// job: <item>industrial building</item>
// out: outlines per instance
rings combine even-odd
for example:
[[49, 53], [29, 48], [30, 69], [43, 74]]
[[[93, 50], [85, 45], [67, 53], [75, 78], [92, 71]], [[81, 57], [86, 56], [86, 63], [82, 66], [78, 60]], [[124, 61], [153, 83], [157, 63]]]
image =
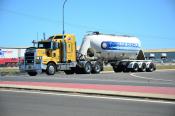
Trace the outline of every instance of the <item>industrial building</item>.
[[152, 49], [144, 50], [146, 60], [147, 59], [150, 59], [155, 61], [153, 62], [160, 63], [175, 63], [175, 48], [171, 48], [173, 49]]

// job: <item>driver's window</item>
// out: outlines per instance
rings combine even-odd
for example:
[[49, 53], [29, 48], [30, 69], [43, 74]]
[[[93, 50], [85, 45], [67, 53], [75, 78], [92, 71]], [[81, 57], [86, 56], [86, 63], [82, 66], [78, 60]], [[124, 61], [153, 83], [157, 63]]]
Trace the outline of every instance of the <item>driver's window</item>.
[[59, 48], [59, 44], [57, 42], [53, 42], [53, 49], [55, 49]]

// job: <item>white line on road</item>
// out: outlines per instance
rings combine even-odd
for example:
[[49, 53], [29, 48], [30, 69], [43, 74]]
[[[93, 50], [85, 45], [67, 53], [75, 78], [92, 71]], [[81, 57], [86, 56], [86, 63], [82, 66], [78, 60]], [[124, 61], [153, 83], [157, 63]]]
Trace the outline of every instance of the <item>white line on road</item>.
[[55, 96], [61, 96], [76, 97], [91, 98], [100, 99], [115, 100], [129, 101], [136, 102], [141, 102], [150, 103], [154, 103], [169, 104], [173, 104], [174, 106], [175, 102], [171, 101], [154, 100], [146, 99], [130, 98], [114, 97], [106, 96], [108, 97], [104, 96], [102, 96], [88, 95], [80, 94], [76, 95], [78, 94], [74, 94], [58, 93], [49, 92], [35, 91], [19, 90], [10, 90], [0, 89], [0, 91], [7, 92], [21, 93], [34, 94], [50, 95]]
[[163, 72], [171, 71], [175, 71], [175, 69], [156, 69], [156, 71]]
[[129, 74], [134, 77], [139, 78], [150, 80], [160, 81], [169, 82], [175, 82], [175, 81], [171, 80], [158, 79], [148, 77], [140, 76], [139, 76], [134, 73]]

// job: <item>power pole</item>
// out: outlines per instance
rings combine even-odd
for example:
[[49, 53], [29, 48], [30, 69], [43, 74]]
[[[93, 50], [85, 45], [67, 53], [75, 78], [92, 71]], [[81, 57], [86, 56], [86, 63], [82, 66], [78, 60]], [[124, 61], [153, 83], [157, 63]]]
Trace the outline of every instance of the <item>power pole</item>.
[[62, 9], [62, 13], [63, 17], [62, 15], [63, 20], [62, 18], [63, 23], [62, 21], [63, 25], [62, 35], [63, 43], [63, 62], [66, 62], [66, 44], [64, 40], [65, 36], [64, 22], [64, 8], [67, 1], [68, 0], [64, 0], [63, 6]]

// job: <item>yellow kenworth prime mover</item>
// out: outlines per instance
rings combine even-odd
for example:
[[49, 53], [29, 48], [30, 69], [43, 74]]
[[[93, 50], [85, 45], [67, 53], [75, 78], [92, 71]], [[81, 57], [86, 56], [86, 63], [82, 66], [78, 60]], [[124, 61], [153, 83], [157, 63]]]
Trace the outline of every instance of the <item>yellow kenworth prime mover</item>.
[[24, 55], [24, 62], [20, 66], [20, 70], [26, 72], [31, 76], [34, 76], [41, 72], [45, 72], [49, 75], [54, 75], [56, 71], [63, 71], [67, 74], [72, 74], [76, 73], [78, 74], [100, 73], [103, 69], [103, 64], [110, 64], [113, 68], [114, 72], [127, 72], [131, 71], [135, 72], [139, 71], [143, 72], [147, 71], [151, 72], [155, 70], [155, 65], [149, 60], [145, 60], [144, 55], [141, 49], [141, 44], [139, 38], [123, 35], [125, 36], [112, 35], [106, 34], [102, 34], [98, 32], [94, 32], [85, 36], [79, 50], [76, 50], [76, 40], [74, 34], [63, 34], [65, 35], [60, 34], [52, 36], [46, 40], [42, 40], [37, 42], [37, 46], [27, 48]]

